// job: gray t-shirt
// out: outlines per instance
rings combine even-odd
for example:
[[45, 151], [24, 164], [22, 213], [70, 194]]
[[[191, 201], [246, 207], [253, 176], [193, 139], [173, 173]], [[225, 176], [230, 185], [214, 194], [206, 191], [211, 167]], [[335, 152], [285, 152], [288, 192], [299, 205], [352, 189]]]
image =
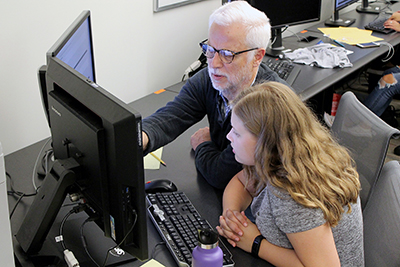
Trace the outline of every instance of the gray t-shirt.
[[[292, 245], [286, 235], [286, 233], [293, 233], [306, 231], [322, 225], [326, 222], [321, 209], [311, 208], [307, 208], [293, 200], [288, 193], [277, 189], [269, 184], [258, 196], [254, 198], [251, 208], [257, 226], [263, 236], [271, 243], [278, 246], [286, 248], [293, 249]], [[352, 205], [352, 211], [349, 215], [347, 205], [344, 209], [345, 211], [337, 226], [332, 228], [332, 231], [340, 261], [342, 266], [364, 266], [363, 235], [363, 225], [360, 198], [357, 203]]]

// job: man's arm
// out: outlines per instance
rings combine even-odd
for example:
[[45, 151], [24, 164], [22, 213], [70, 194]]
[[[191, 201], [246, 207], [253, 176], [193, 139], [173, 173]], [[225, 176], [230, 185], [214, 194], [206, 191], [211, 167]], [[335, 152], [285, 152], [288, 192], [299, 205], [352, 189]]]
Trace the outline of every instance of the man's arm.
[[197, 169], [207, 181], [212, 186], [220, 189], [224, 189], [229, 182], [236, 174], [242, 170], [242, 165], [236, 161], [230, 145], [222, 151], [219, 150], [213, 142], [209, 141], [208, 142], [204, 142], [197, 146], [195, 153], [195, 162]]
[[204, 88], [207, 83], [207, 72], [200, 72], [188, 80], [174, 100], [158, 110], [150, 116], [143, 119], [142, 124], [143, 131], [145, 135], [144, 144], [145, 153], [155, 150], [171, 142], [190, 127], [202, 119], [206, 114], [206, 110], [203, 97], [202, 96]]

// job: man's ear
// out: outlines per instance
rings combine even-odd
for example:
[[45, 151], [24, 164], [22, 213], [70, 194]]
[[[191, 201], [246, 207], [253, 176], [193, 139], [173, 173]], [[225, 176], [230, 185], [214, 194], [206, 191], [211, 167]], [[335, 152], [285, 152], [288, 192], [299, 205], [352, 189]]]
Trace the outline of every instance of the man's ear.
[[258, 67], [261, 63], [263, 59], [266, 52], [266, 49], [261, 48], [257, 50], [256, 51], [254, 58], [254, 67]]

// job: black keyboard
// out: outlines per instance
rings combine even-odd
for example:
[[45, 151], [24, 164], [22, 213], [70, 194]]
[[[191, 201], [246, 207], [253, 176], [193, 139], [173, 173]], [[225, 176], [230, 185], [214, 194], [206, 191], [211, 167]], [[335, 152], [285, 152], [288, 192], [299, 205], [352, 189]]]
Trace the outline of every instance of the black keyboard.
[[292, 85], [297, 77], [300, 71], [301, 67], [287, 60], [282, 60], [274, 58], [269, 58], [264, 60], [264, 62], [269, 68], [277, 73], [279, 77], [286, 81], [289, 85]]
[[386, 34], [388, 34], [395, 31], [392, 29], [385, 28], [383, 24], [389, 18], [387, 17], [378, 17], [378, 18], [368, 24], [364, 26], [365, 29], [370, 30], [381, 33]]
[[[202, 228], [212, 228], [208, 222], [200, 216], [200, 215], [184, 193], [180, 191], [175, 192], [168, 192], [152, 194], [147, 194], [147, 200], [149, 204], [148, 212], [150, 217], [177, 264], [180, 266], [192, 267], [192, 251], [197, 245], [198, 241], [197, 236], [197, 229]], [[219, 245], [223, 252], [224, 257], [223, 266], [234, 266], [234, 262], [232, 259], [232, 255], [224, 244], [220, 238]]]

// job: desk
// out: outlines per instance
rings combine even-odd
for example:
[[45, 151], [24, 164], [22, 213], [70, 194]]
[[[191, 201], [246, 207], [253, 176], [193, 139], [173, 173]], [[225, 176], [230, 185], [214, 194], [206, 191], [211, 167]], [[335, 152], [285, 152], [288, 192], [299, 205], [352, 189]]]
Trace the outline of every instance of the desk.
[[[301, 66], [301, 71], [292, 86], [296, 93], [304, 100], [306, 100], [320, 93], [354, 73], [360, 70], [374, 60], [387, 53], [389, 47], [385, 46], [374, 48], [362, 49], [355, 46], [345, 44], [345, 48], [355, 52], [349, 56], [349, 58], [354, 67], [348, 68], [324, 69], [308, 66]], [[299, 42], [297, 37], [293, 35], [283, 39], [283, 44], [285, 48], [289, 48], [293, 50], [299, 48], [314, 45], [320, 40], [329, 43], [335, 44], [323, 35], [317, 28], [325, 27], [324, 21], [306, 29], [309, 31], [306, 33], [299, 33], [298, 36], [305, 36], [312, 35], [320, 38], [309, 43]], [[373, 14], [359, 13], [355, 10], [345, 13], [340, 13], [339, 17], [345, 17], [356, 18], [355, 23], [349, 27], [357, 27], [364, 30], [364, 26], [375, 19], [377, 15]], [[398, 45], [400, 42], [400, 33], [393, 33], [387, 35], [373, 32], [374, 36], [383, 38], [385, 42], [387, 42], [394, 46]], [[400, 10], [400, 3], [397, 3], [392, 6], [392, 10], [395, 11]], [[357, 3], [352, 6], [356, 7], [360, 3]]]
[[[202, 216], [208, 220], [212, 226], [216, 226], [218, 222], [218, 217], [221, 213], [222, 201], [222, 191], [211, 187], [197, 172], [194, 162], [194, 156], [190, 144], [190, 137], [199, 127], [204, 127], [208, 123], [204, 120], [196, 124], [170, 144], [164, 147], [163, 158], [167, 164], [167, 168], [162, 167], [158, 170], [145, 170], [146, 180], [165, 178], [172, 180], [180, 190], [185, 192]], [[346, 45], [346, 48], [353, 50], [354, 54], [350, 55], [350, 59], [354, 65], [354, 68], [336, 69], [321, 69], [307, 66], [303, 66], [301, 71], [293, 86], [297, 93], [304, 99], [308, 99], [323, 91], [334, 84], [360, 69], [366, 64], [385, 53], [386, 48], [360, 49], [356, 47]], [[28, 193], [34, 193], [31, 178], [36, 158], [45, 141], [41, 141], [5, 157], [6, 169], [13, 179], [13, 186], [16, 190]], [[130, 104], [145, 117], [174, 98], [180, 90], [182, 82], [167, 89], [162, 93], [149, 95]], [[79, 214], [65, 224], [65, 240], [68, 245], [72, 249], [83, 266], [87, 267], [94, 266], [87, 258], [79, 258], [83, 254], [78, 235], [79, 230], [76, 221], [82, 219], [83, 214]], [[60, 245], [55, 243], [54, 238], [58, 232], [58, 227], [63, 216], [58, 216], [44, 244], [40, 254], [47, 255], [52, 255], [62, 258], [62, 250]], [[271, 266], [264, 261], [255, 258], [240, 249], [230, 248], [237, 266]], [[33, 198], [24, 198], [17, 208], [11, 220], [11, 225], [14, 235], [19, 228], [24, 216], [32, 202]], [[176, 266], [169, 252], [164, 246], [156, 248], [155, 258], [166, 266]], [[152, 223], [148, 220], [149, 254], [161, 239]], [[31, 260], [24, 255], [14, 237], [14, 249], [21, 266], [34, 266]], [[357, 18], [355, 26], [362, 26], [373, 19], [375, 15], [361, 14], [354, 11], [347, 15]], [[400, 34], [392, 34], [383, 37], [394, 46], [400, 43]], [[290, 37], [285, 39], [285, 45], [295, 44], [298, 48], [297, 38]], [[10, 211], [14, 206], [17, 200], [13, 197], [9, 196]], [[133, 262], [120, 266], [140, 266], [142, 262]], [[318, 27], [325, 27], [321, 24], [308, 29], [315, 32]], [[95, 228], [90, 230], [97, 239], [99, 235]]]
[[[208, 124], [205, 119], [192, 127], [173, 142], [164, 147], [162, 159], [166, 161], [168, 167], [162, 167], [158, 170], [145, 170], [146, 180], [165, 178], [172, 180], [177, 186], [179, 190], [184, 191], [202, 216], [208, 220], [212, 226], [218, 225], [218, 218], [222, 211], [222, 191], [211, 187], [197, 172], [194, 162], [194, 155], [190, 143], [190, 136], [199, 128]], [[35, 161], [45, 141], [43, 140], [5, 157], [6, 169], [13, 179], [13, 186], [15, 190], [30, 193], [34, 192], [31, 179]], [[64, 239], [67, 245], [73, 252], [83, 266], [87, 267], [94, 266], [84, 255], [79, 235], [80, 225], [85, 218], [87, 214], [81, 213], [70, 217], [64, 227]], [[143, 117], [149, 115], [175, 97], [177, 93], [168, 90], [159, 94], [152, 94], [131, 103], [130, 105], [140, 112]], [[61, 245], [55, 243], [54, 238], [58, 233], [59, 226], [64, 214], [69, 211], [69, 208], [62, 208], [39, 254], [48, 255], [54, 255], [62, 258], [62, 250]], [[269, 266], [266, 262], [255, 258], [238, 248], [233, 248], [226, 242], [232, 253], [237, 266]], [[18, 230], [24, 216], [34, 198], [24, 198], [15, 211], [11, 221], [13, 235]], [[166, 246], [158, 246], [154, 255], [155, 259], [167, 266], [176, 266]], [[162, 241], [149, 218], [148, 221], [149, 257], [155, 245]], [[15, 253], [22, 266], [36, 266], [24, 255], [14, 237], [14, 247]], [[103, 235], [95, 225], [93, 230], [88, 224], [85, 228], [86, 237], [86, 228], [89, 234], [95, 236], [97, 240]], [[9, 202], [10, 210], [15, 206], [16, 198], [9, 195]], [[119, 266], [140, 266], [142, 262], [134, 261]], [[36, 181], [37, 185], [41, 183], [40, 179]]]

